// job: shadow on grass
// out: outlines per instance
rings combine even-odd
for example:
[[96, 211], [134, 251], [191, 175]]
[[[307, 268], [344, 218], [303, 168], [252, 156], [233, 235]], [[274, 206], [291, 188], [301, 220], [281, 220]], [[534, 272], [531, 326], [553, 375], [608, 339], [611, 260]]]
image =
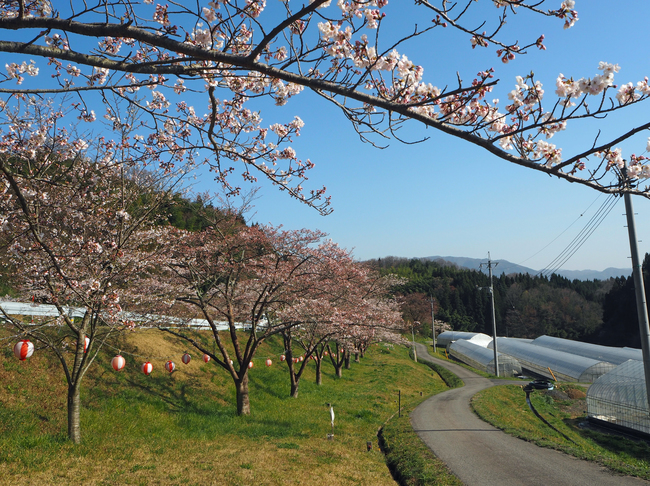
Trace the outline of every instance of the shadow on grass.
[[625, 435], [614, 430], [610, 430], [595, 426], [589, 425], [587, 429], [583, 425], [586, 419], [583, 417], [573, 419], [565, 419], [564, 422], [578, 433], [584, 438], [592, 441], [601, 447], [615, 454], [624, 454], [636, 459], [643, 461], [650, 461], [650, 445], [647, 440]]

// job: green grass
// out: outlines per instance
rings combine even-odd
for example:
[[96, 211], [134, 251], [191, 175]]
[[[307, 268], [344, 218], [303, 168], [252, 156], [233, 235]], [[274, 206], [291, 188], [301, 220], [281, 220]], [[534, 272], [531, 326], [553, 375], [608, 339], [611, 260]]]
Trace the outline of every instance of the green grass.
[[401, 485], [418, 486], [434, 485], [439, 486], [461, 486], [462, 482], [455, 476], [451, 472], [443, 462], [438, 459], [413, 431], [408, 415], [412, 407], [407, 407], [401, 417], [396, 417], [383, 427], [380, 435], [381, 445], [386, 455], [386, 461], [395, 478]]
[[[235, 393], [230, 377], [212, 363], [202, 363], [197, 352], [188, 366], [181, 364], [180, 357], [187, 347], [168, 336], [137, 332], [118, 344], [128, 362], [126, 368], [117, 374], [109, 365], [114, 351], [102, 353], [84, 381], [82, 396], [82, 445], [73, 445], [66, 440], [65, 384], [59, 364], [45, 352], [38, 352], [25, 363], [15, 360], [8, 345], [0, 351], [0, 478], [16, 484], [254, 484], [315, 484], [395, 484], [377, 442], [377, 432], [397, 410], [398, 389], [404, 406], [411, 408], [429, 396], [447, 388], [438, 374], [409, 360], [407, 349], [375, 346], [337, 380], [330, 364], [324, 364], [324, 385], [316, 386], [313, 362], [301, 380], [298, 399], [290, 399], [287, 367], [275, 360], [271, 368], [262, 365], [262, 357], [277, 357], [282, 351], [279, 341], [264, 346], [250, 374], [251, 416], [235, 415]], [[392, 444], [414, 440], [424, 447], [406, 421], [393, 428], [390, 420], [383, 436]], [[144, 376], [138, 368], [146, 357], [155, 357], [152, 376]], [[331, 430], [328, 403], [333, 403], [336, 415], [333, 440], [326, 439]], [[171, 375], [163, 370], [164, 357], [173, 357], [178, 370]], [[367, 452], [367, 441], [375, 445]]]
[[[562, 434], [557, 433], [537, 418], [529, 408], [525, 400], [525, 394], [521, 387], [513, 385], [494, 387], [482, 391], [472, 399], [472, 408], [482, 419], [509, 434], [534, 443], [540, 446], [556, 449], [581, 459], [597, 462], [610, 469], [621, 474], [637, 476], [647, 480], [650, 479], [650, 446], [644, 441], [630, 439], [617, 435], [602, 433], [579, 425], [586, 420], [584, 398], [566, 399], [555, 399], [545, 391], [535, 391], [531, 393], [531, 401], [538, 412]], [[558, 389], [566, 391], [580, 388], [571, 384], [561, 384]]]

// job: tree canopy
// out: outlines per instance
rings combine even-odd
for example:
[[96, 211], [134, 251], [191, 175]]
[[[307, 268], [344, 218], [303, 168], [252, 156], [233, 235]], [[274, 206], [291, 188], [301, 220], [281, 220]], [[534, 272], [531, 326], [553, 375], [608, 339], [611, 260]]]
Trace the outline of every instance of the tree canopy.
[[[625, 191], [650, 196], [647, 188], [620, 185], [618, 179], [637, 181], [650, 175], [644, 154], [645, 140], [637, 153], [624, 157], [618, 145], [650, 128], [650, 122], [621, 127], [619, 134], [603, 141], [596, 127], [592, 141], [569, 156], [548, 140], [580, 120], [597, 119], [647, 100], [650, 94], [647, 78], [616, 86], [614, 77], [621, 67], [602, 61], [595, 76], [577, 79], [559, 73], [554, 93], [549, 94], [532, 72], [518, 77], [505, 105], [487, 98], [497, 84], [493, 67], [482, 71], [470, 80], [459, 79], [453, 87], [410, 59], [403, 51], [415, 43], [435, 49], [445, 49], [445, 32], [454, 31], [466, 37], [467, 45], [509, 62], [531, 49], [545, 49], [543, 33], [517, 32], [521, 40], [510, 39], [505, 24], [517, 24], [520, 14], [558, 19], [568, 29], [579, 19], [574, 0], [546, 1], [497, 0], [489, 7], [482, 2], [417, 1], [421, 18], [397, 23], [396, 7], [384, 0], [311, 1], [307, 4], [258, 0], [217, 0], [203, 5], [177, 2], [161, 5], [152, 0], [57, 4], [47, 0], [7, 0], [0, 3], [0, 51], [13, 54], [17, 61], [6, 64], [2, 108], [7, 110], [20, 95], [68, 95], [69, 109], [88, 123], [103, 115], [118, 132], [127, 125], [138, 129], [118, 142], [142, 154], [154, 155], [166, 168], [180, 163], [207, 164], [227, 190], [237, 193], [240, 185], [230, 176], [238, 172], [248, 181], [264, 176], [292, 195], [326, 213], [329, 203], [323, 188], [304, 191], [303, 184], [313, 163], [300, 157], [289, 144], [304, 125], [301, 119], [263, 126], [260, 109], [268, 107], [264, 97], [281, 106], [306, 88], [338, 106], [363, 140], [401, 139], [396, 130], [409, 119], [479, 146], [506, 161], [610, 193]], [[46, 70], [54, 79], [54, 86], [24, 82], [28, 76], [43, 76]], [[136, 111], [139, 117], [130, 120], [127, 114]], [[616, 173], [613, 183], [605, 175]], [[628, 175], [621, 173], [627, 162]]]

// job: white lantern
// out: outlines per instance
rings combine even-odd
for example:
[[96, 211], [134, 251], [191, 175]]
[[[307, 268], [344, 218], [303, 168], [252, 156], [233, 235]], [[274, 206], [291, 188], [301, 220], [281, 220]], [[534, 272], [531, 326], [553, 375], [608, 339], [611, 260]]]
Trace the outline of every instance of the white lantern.
[[117, 355], [112, 359], [111, 364], [112, 366], [115, 371], [119, 371], [123, 369], [125, 366], [125, 360], [121, 355]]
[[142, 366], [142, 371], [145, 375], [149, 375], [152, 372], [153, 366], [150, 362], [145, 362]]

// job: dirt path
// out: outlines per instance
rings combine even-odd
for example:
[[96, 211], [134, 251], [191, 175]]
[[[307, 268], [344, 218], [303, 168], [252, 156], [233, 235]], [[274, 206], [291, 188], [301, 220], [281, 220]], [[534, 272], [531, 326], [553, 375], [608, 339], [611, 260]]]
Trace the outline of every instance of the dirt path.
[[636, 478], [615, 475], [597, 464], [576, 459], [563, 453], [540, 447], [508, 435], [479, 419], [471, 410], [469, 404], [471, 397], [481, 390], [498, 384], [477, 375], [460, 366], [430, 356], [425, 346], [416, 343], [418, 360], [435, 362], [455, 373], [464, 381], [465, 386], [436, 395], [425, 401], [412, 412], [411, 421], [415, 431], [435, 454], [448, 465], [455, 475], [468, 486], [512, 486], [516, 485], [591, 486], [606, 486], [649, 485], [649, 482]]

